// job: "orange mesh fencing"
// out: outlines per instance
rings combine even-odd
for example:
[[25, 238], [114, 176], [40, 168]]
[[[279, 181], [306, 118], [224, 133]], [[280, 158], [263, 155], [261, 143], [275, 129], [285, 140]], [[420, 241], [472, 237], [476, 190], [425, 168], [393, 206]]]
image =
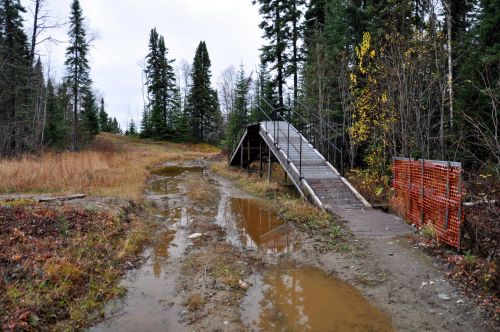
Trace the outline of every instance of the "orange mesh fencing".
[[437, 238], [443, 242], [460, 249], [461, 228], [463, 219], [462, 200], [463, 193], [462, 184], [462, 171], [461, 164], [456, 162], [435, 161], [429, 160], [417, 160], [402, 158], [397, 158], [392, 162], [394, 195], [390, 202], [391, 209], [420, 229], [424, 224], [432, 224], [436, 231]]

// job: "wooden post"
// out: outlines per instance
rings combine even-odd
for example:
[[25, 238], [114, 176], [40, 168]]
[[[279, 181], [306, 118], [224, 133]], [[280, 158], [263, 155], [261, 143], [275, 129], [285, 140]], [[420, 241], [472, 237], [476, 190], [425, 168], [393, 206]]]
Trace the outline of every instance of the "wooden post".
[[262, 156], [263, 158], [262, 149], [262, 139], [260, 139], [259, 142], [259, 174], [261, 179], [263, 176], [263, 163]]

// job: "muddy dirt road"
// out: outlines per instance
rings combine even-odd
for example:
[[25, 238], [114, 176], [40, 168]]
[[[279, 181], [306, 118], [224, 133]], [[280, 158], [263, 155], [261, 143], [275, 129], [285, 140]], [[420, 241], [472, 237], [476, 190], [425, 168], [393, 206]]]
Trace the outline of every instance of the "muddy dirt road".
[[333, 251], [319, 254], [314, 248], [315, 238], [283, 220], [269, 203], [255, 198], [239, 189], [233, 183], [210, 172], [205, 161], [193, 161], [180, 164], [167, 164], [155, 171], [154, 177], [150, 180], [147, 198], [155, 207], [154, 217], [162, 224], [153, 241], [154, 245], [145, 251], [143, 264], [127, 273], [122, 283], [128, 290], [126, 297], [109, 305], [106, 320], [91, 330], [96, 331], [233, 331], [251, 330], [300, 331], [480, 331], [489, 329], [479, 325], [479, 315], [471, 304], [443, 279], [442, 273], [432, 260], [410, 245], [407, 239], [372, 240], [352, 240], [349, 252], [340, 253]]

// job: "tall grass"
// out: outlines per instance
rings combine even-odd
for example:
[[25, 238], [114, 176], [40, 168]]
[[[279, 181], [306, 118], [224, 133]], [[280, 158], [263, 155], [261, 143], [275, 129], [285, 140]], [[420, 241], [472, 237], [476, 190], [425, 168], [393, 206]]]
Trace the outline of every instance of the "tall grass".
[[129, 139], [107, 134], [100, 134], [94, 144], [88, 150], [77, 152], [46, 153], [41, 156], [25, 156], [21, 158], [0, 160], [0, 193], [68, 193], [81, 192], [91, 194], [120, 197], [130, 199], [139, 199], [144, 189], [145, 181], [149, 174], [148, 168], [162, 162], [170, 160], [180, 160], [205, 156], [218, 151], [209, 146], [203, 145], [193, 145], [187, 146], [180, 144], [149, 142], [135, 139]]

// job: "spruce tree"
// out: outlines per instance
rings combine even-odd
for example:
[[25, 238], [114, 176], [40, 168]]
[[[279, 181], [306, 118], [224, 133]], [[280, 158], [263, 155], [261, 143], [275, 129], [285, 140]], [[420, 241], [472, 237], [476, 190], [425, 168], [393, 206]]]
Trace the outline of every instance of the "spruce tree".
[[65, 64], [67, 68], [67, 79], [70, 85], [72, 95], [73, 111], [73, 132], [72, 147], [75, 151], [78, 147], [78, 130], [79, 110], [83, 92], [87, 89], [90, 89], [91, 83], [89, 72], [90, 68], [87, 58], [89, 47], [86, 37], [86, 33], [84, 25], [84, 19], [79, 0], [73, 0], [71, 7], [70, 22], [70, 28], [68, 34], [70, 38], [69, 46], [67, 47]]
[[248, 97], [250, 81], [246, 76], [243, 65], [241, 65], [235, 85], [235, 97], [234, 108], [228, 115], [226, 131], [226, 141], [228, 145], [227, 148], [232, 149], [238, 140], [242, 130], [245, 128], [248, 122]]
[[14, 154], [24, 147], [19, 143], [24, 140], [22, 137], [25, 133], [22, 128], [24, 124], [20, 123], [20, 113], [27, 105], [27, 93], [26, 88], [28, 80], [29, 66], [29, 52], [26, 34], [23, 29], [23, 21], [22, 14], [25, 10], [18, 0], [0, 0], [0, 56], [2, 67], [0, 81], [0, 132], [5, 133], [5, 137], [0, 144], [0, 154]]
[[80, 115], [82, 134], [85, 139], [85, 142], [88, 142], [94, 138], [94, 136], [98, 134], [99, 130], [99, 108], [97, 104], [95, 94], [90, 90], [88, 90], [83, 93], [81, 109]]
[[286, 66], [289, 60], [289, 56], [287, 53], [287, 46], [290, 35], [290, 27], [287, 23], [290, 17], [286, 15], [288, 2], [283, 0], [253, 0], [253, 4], [259, 4], [259, 13], [261, 14], [262, 20], [259, 26], [264, 32], [264, 38], [268, 40], [269, 44], [261, 48], [263, 62], [272, 64], [271, 69], [276, 71], [276, 84], [278, 91], [278, 107], [284, 107], [284, 87], [286, 79]]
[[148, 108], [149, 107], [145, 107], [142, 115], [141, 124], [141, 132], [140, 134], [142, 138], [151, 138], [152, 134], [152, 130], [150, 116], [150, 112]]
[[211, 63], [205, 42], [201, 41], [196, 51], [192, 67], [191, 78], [192, 83], [188, 99], [187, 112], [191, 129], [192, 138], [196, 141], [203, 141], [207, 139], [210, 134], [216, 131], [216, 122], [221, 118], [217, 95], [215, 91], [211, 86]]
[[51, 79], [49, 79], [47, 83], [46, 118], [45, 126], [44, 143], [45, 144], [52, 147], [62, 148], [67, 134], [67, 129], [65, 119], [63, 104], [61, 101], [62, 96], [57, 95]]
[[109, 132], [110, 130], [109, 125], [109, 121], [108, 117], [109, 117], [105, 109], [105, 105], [104, 98], [101, 98], [99, 112], [99, 127], [100, 131], [105, 132]]
[[168, 59], [168, 53], [163, 36], [159, 35], [155, 27], [151, 30], [149, 42], [149, 52], [146, 58], [146, 82], [149, 99], [149, 103], [148, 107], [150, 111], [148, 120], [151, 128], [151, 136], [158, 139], [163, 139], [167, 137], [172, 128], [171, 117], [170, 113], [173, 106], [175, 90], [175, 77], [173, 68], [171, 64], [174, 61]]
[[128, 127], [125, 133], [126, 136], [136, 136], [137, 134], [137, 130], [135, 122], [132, 118], [129, 122]]
[[117, 120], [115, 116], [112, 120], [110, 118], [110, 121], [111, 133], [119, 135], [123, 134], [123, 133]]

